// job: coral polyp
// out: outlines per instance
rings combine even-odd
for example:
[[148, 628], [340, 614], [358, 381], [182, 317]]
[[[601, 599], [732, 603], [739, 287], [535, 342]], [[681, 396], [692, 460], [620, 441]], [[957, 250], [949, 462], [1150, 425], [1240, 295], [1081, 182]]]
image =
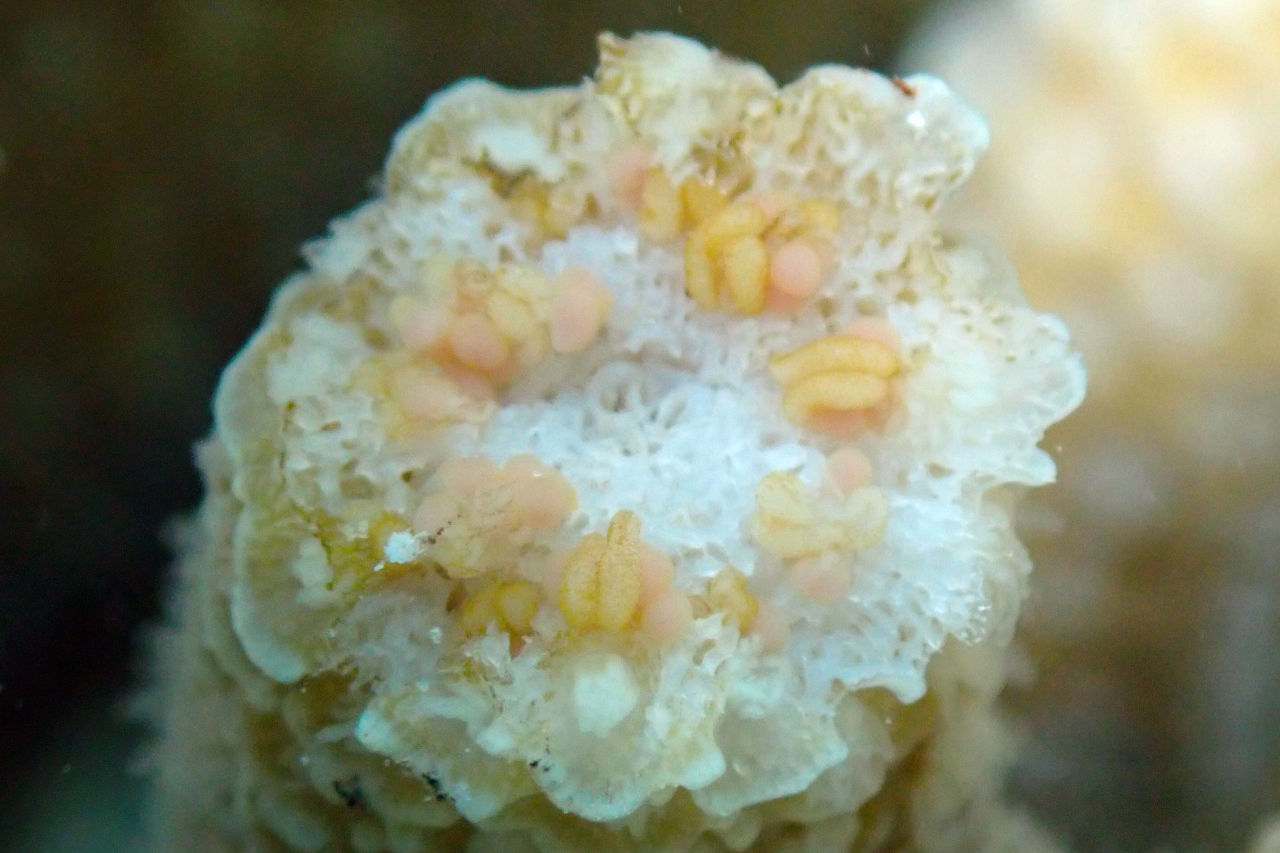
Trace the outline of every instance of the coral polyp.
[[180, 626], [166, 660], [170, 703], [161, 750], [157, 807], [160, 848], [307, 850], [757, 850], [983, 846], [1015, 823], [997, 802], [998, 740], [990, 710], [1029, 568], [1008, 516], [1015, 492], [1053, 479], [1053, 463], [1035, 443], [1082, 398], [1084, 376], [1061, 324], [1022, 305], [1000, 259], [939, 235], [934, 212], [967, 177], [987, 141], [983, 121], [938, 81], [922, 76], [903, 86], [868, 72], [823, 66], [781, 89], [760, 69], [673, 36], [601, 37], [601, 69], [578, 87], [519, 93], [471, 80], [440, 93], [397, 135], [379, 195], [307, 249], [308, 268], [283, 285], [261, 329], [225, 373], [215, 404], [216, 429], [199, 453], [209, 492], [182, 557]]

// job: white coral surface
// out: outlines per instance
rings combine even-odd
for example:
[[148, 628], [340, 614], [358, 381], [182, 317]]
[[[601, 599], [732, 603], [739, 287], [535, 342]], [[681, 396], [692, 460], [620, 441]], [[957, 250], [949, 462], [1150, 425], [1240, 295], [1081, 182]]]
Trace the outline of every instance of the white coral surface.
[[[991, 831], [999, 745], [987, 717], [1030, 566], [1009, 525], [1016, 490], [1051, 481], [1055, 467], [1036, 441], [1082, 398], [1083, 372], [1058, 321], [1024, 307], [1001, 259], [939, 235], [935, 213], [972, 170], [987, 141], [984, 122], [935, 78], [891, 81], [864, 71], [822, 66], [780, 89], [761, 70], [673, 36], [602, 37], [601, 70], [578, 87], [518, 93], [473, 80], [440, 93], [396, 138], [380, 195], [307, 249], [308, 269], [283, 285], [262, 328], [227, 371], [217, 396], [215, 433], [201, 449], [209, 494], [182, 564], [183, 628], [170, 654], [170, 716], [161, 749], [160, 846], [214, 837], [231, 850], [588, 850], [837, 849], [914, 843], [956, 849]], [[754, 223], [724, 238], [711, 233], [735, 215]], [[193, 790], [190, 766], [208, 776]]]

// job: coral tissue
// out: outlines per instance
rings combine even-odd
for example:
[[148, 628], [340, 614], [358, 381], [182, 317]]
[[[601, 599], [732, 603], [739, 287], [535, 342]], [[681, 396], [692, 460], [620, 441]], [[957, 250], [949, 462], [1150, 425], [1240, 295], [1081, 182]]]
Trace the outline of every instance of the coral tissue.
[[1025, 308], [1000, 259], [939, 236], [935, 215], [986, 146], [986, 125], [939, 81], [919, 76], [899, 85], [868, 72], [823, 66], [781, 89], [761, 70], [673, 36], [601, 37], [601, 69], [578, 87], [518, 93], [473, 80], [440, 93], [396, 136], [379, 195], [306, 250], [307, 268], [282, 286], [261, 329], [227, 370], [215, 401], [216, 429], [199, 453], [209, 491], [180, 561], [180, 627], [165, 650], [166, 717], [159, 752], [157, 827], [160, 849], [352, 851], [824, 850], [983, 845], [1021, 825], [995, 801], [1004, 744], [989, 710], [1030, 567], [1009, 523], [1018, 490], [1052, 480], [1054, 464], [1035, 442], [1082, 398], [1083, 372], [1058, 321]]

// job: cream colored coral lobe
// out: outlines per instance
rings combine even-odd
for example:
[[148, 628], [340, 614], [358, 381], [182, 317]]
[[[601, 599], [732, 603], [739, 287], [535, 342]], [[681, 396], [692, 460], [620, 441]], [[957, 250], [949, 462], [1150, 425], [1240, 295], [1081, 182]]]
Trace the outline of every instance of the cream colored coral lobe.
[[[170, 654], [171, 700], [157, 801], [160, 849], [179, 849], [197, 837], [231, 850], [825, 850], [890, 848], [906, 839], [926, 849], [970, 849], [1008, 823], [991, 773], [989, 710], [1029, 569], [1008, 517], [1016, 490], [1050, 481], [1054, 465], [1035, 442], [1080, 401], [1084, 375], [1060, 324], [1014, 300], [1002, 261], [939, 234], [934, 212], [968, 176], [987, 142], [984, 122], [937, 80], [918, 76], [901, 86], [867, 71], [821, 66], [781, 89], [760, 69], [672, 35], [601, 36], [601, 68], [581, 86], [520, 93], [473, 80], [439, 93], [395, 138], [380, 196], [341, 220], [305, 253], [310, 267], [283, 285], [261, 329], [225, 373], [216, 401], [216, 431], [200, 450], [209, 492], [182, 564], [183, 631]], [[198, 791], [187, 783], [194, 763], [208, 776]]]

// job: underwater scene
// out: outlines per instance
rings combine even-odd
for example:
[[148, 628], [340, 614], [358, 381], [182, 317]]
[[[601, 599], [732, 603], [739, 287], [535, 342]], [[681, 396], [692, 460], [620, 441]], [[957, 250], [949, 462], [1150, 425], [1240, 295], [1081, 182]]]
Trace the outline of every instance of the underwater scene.
[[116, 9], [21, 0], [0, 13], [0, 256], [4, 256], [0, 460], [9, 487], [0, 543], [0, 849], [20, 851], [1143, 851], [1280, 850], [1280, 259], [1280, 6], [1268, 0], [900, 0], [744, 2], [314, 4], [129, 2]]

